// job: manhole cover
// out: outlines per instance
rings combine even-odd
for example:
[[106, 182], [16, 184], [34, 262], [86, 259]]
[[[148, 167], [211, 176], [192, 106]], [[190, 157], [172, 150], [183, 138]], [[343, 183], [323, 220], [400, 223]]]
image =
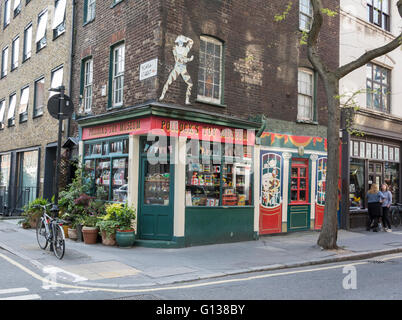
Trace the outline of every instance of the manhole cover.
[[125, 297], [115, 298], [111, 300], [162, 300], [161, 298], [154, 295], [148, 294], [144, 295], [138, 295]]

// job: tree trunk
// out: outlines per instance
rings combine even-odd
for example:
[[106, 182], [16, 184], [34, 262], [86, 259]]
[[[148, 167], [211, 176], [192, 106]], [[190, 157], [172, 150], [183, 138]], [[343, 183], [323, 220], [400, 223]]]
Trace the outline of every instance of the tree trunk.
[[339, 150], [340, 140], [339, 136], [340, 128], [340, 114], [339, 91], [339, 81], [331, 74], [327, 74], [323, 77], [327, 97], [328, 109], [327, 145], [328, 151], [328, 155], [326, 183], [326, 201], [323, 225], [317, 244], [324, 249], [337, 249], [337, 233], [338, 229], [337, 218], [337, 214], [339, 202], [339, 189], [338, 185], [339, 177], [339, 160], [340, 154]]

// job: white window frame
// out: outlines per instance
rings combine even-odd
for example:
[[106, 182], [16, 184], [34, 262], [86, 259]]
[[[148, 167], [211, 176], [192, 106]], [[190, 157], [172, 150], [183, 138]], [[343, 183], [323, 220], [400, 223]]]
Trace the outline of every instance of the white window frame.
[[[63, 83], [63, 66], [60, 66], [52, 71], [51, 74], [51, 86], [50, 88], [56, 89], [62, 85]], [[49, 99], [53, 96], [57, 94], [58, 93], [54, 91], [50, 91], [49, 95]]]
[[12, 53], [11, 70], [12, 70], [16, 69], [18, 67], [19, 59], [19, 36], [18, 36], [14, 38], [12, 42]]
[[[200, 36], [200, 45], [201, 41], [205, 42], [205, 51], [201, 53], [201, 45], [200, 48], [200, 55], [198, 83], [198, 87], [197, 100], [217, 104], [222, 104], [223, 88], [223, 49], [224, 51], [223, 43], [217, 39], [209, 36]], [[209, 43], [220, 47], [220, 55], [219, 57], [220, 61], [219, 66], [219, 70], [215, 70], [215, 58], [218, 58], [215, 54], [213, 55], [214, 61], [213, 60], [212, 81], [212, 96], [205, 96], [205, 88], [200, 95], [201, 86], [205, 86], [207, 83], [206, 79], [207, 73], [207, 44]], [[218, 87], [218, 91], [219, 95], [218, 98], [214, 98], [215, 87]], [[215, 78], [214, 74], [219, 72], [219, 76], [218, 83], [215, 83]], [[204, 75], [202, 81], [201, 78], [202, 74]], [[204, 64], [201, 63], [203, 58]]]
[[85, 22], [87, 22], [91, 21], [95, 18], [96, 6], [96, 0], [87, 0], [87, 4]]
[[5, 0], [4, 5], [4, 11], [3, 28], [7, 27], [9, 25], [11, 17], [11, 0]]
[[[315, 104], [314, 98], [315, 78], [314, 71], [310, 69], [306, 68], [298, 68], [298, 91], [297, 114], [297, 121], [314, 121], [314, 102]], [[301, 90], [301, 83], [300, 74], [302, 73], [307, 74], [311, 80], [310, 87], [310, 95], [307, 90]], [[310, 105], [308, 106], [310, 110], [309, 115], [310, 116], [306, 116], [305, 110], [300, 110], [306, 107], [305, 103], [301, 104], [301, 99], [302, 97], [304, 102], [310, 100]]]
[[[45, 91], [44, 87], [45, 83], [45, 78], [43, 77], [36, 80], [35, 79], [34, 86], [34, 96], [33, 117], [35, 117], [39, 116], [43, 114], [43, 110], [45, 102]], [[42, 105], [38, 105], [37, 103], [38, 95], [38, 84], [41, 82], [43, 82], [43, 101]]]
[[31, 22], [24, 30], [24, 35], [23, 54], [23, 61], [31, 57], [32, 49], [32, 41], [33, 29], [32, 24]]
[[1, 77], [3, 77], [7, 76], [8, 70], [8, 52], [9, 48], [8, 46], [4, 48], [3, 48], [2, 52], [1, 71]]
[[[309, 32], [311, 29], [313, 17], [313, 8], [310, 0], [299, 0], [299, 28], [302, 32], [303, 31]], [[309, 28], [305, 28], [302, 24], [302, 17], [306, 18], [309, 24]], [[305, 4], [304, 6], [305, 1], [308, 1], [309, 7], [308, 5], [309, 12], [307, 12], [301, 8], [305, 8]]]
[[83, 90], [84, 108], [84, 112], [86, 112], [87, 113], [91, 111], [92, 107], [93, 85], [93, 59], [91, 58], [84, 61], [84, 76], [83, 83], [84, 85]]
[[14, 4], [13, 9], [14, 17], [20, 13], [21, 9], [21, 0], [14, 0]]
[[7, 116], [8, 121], [8, 125], [9, 127], [15, 125], [15, 112], [17, 96], [16, 93], [12, 93], [9, 98], [9, 102], [8, 117]]
[[123, 43], [113, 48], [112, 63], [112, 107], [118, 107], [123, 105], [124, 85], [124, 81], [125, 59], [125, 44]]
[[64, 32], [65, 32], [65, 24], [66, 4], [66, 0], [56, 0], [52, 27], [53, 31], [53, 38], [57, 37]]
[[19, 110], [20, 122], [22, 122], [26, 120], [27, 118], [27, 112], [29, 103], [29, 99], [30, 87], [28, 86], [25, 87], [21, 89], [20, 103]]
[[0, 101], [0, 130], [3, 129], [4, 129], [4, 120], [6, 104], [5, 99], [1, 100]]
[[45, 11], [41, 12], [38, 16], [38, 22], [35, 41], [37, 47], [37, 51], [38, 51], [43, 48], [46, 44], [46, 34], [48, 13], [47, 8]]

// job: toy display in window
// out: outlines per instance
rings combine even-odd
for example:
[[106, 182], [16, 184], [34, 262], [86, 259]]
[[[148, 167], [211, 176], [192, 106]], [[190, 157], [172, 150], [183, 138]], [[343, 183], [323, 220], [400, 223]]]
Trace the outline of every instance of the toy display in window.
[[317, 204], [320, 205], [325, 205], [326, 181], [327, 162], [327, 158], [321, 158], [318, 160], [317, 171]]
[[[264, 155], [262, 161], [262, 167], [261, 194], [261, 198], [262, 206], [267, 207], [274, 207], [279, 205], [281, 200], [280, 180], [281, 162], [281, 158], [279, 155], [270, 153]], [[294, 183], [292, 179], [292, 187]], [[296, 188], [297, 186], [297, 179], [296, 181]]]
[[[170, 181], [170, 172], [164, 172], [163, 168], [159, 168], [161, 172], [153, 173], [149, 172], [145, 178], [145, 184], [144, 188], [145, 194], [145, 204], [152, 205], [169, 205]], [[154, 171], [153, 169], [149, 171]], [[151, 166], [154, 167], [155, 170], [155, 166]]]

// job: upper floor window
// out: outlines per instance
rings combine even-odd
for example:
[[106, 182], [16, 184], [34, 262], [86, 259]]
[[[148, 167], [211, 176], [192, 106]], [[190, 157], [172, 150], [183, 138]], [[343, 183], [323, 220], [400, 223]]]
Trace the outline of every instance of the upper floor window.
[[0, 101], [0, 130], [3, 129], [4, 129], [4, 123], [5, 107], [5, 100], [3, 99], [4, 100]]
[[28, 116], [28, 112], [29, 94], [29, 86], [25, 86], [21, 91], [20, 103], [19, 112], [19, 122], [21, 123], [27, 121]]
[[222, 73], [223, 65], [223, 43], [213, 37], [201, 36], [200, 41], [200, 52], [198, 78], [198, 93], [197, 98], [203, 101], [221, 104], [222, 102], [223, 77]]
[[13, 70], [17, 68], [18, 67], [19, 55], [19, 38], [18, 36], [13, 40], [12, 45], [12, 53], [11, 70]]
[[6, 47], [2, 50], [1, 67], [1, 78], [5, 77], [7, 75], [8, 61], [8, 47]]
[[21, 11], [21, 0], [14, 0], [14, 6], [13, 10], [14, 16], [15, 18]]
[[33, 116], [36, 117], [42, 115], [45, 102], [45, 87], [44, 89], [45, 82], [44, 77], [40, 79], [36, 80], [34, 84], [34, 97]]
[[25, 28], [24, 32], [24, 36], [23, 53], [23, 61], [24, 61], [31, 57], [32, 41], [32, 23], [31, 23]]
[[390, 70], [374, 64], [370, 63], [366, 66], [367, 70], [367, 106], [368, 108], [383, 112], [390, 112], [390, 75], [391, 71]]
[[[63, 67], [60, 67], [52, 71], [51, 76], [51, 88], [53, 88], [55, 89], [61, 86], [62, 86], [63, 80]], [[49, 97], [49, 98], [58, 93], [50, 90]]]
[[298, 106], [297, 119], [301, 120], [314, 121], [314, 75], [313, 71], [305, 68], [300, 68], [298, 72]]
[[368, 21], [376, 25], [385, 30], [390, 31], [390, 17], [389, 4], [389, 0], [367, 0], [367, 7]]
[[125, 59], [125, 45], [121, 44], [113, 48], [112, 55], [112, 97], [111, 95], [112, 101], [112, 107], [117, 107], [123, 105], [123, 93], [124, 81]]
[[8, 114], [8, 127], [14, 126], [15, 124], [15, 116], [16, 98], [16, 93], [15, 93], [10, 96]]
[[95, 14], [96, 2], [95, 0], [85, 0], [84, 3], [84, 23], [90, 22], [91, 21], [95, 18]]
[[38, 17], [38, 25], [37, 29], [35, 43], [36, 41], [36, 50], [37, 52], [47, 45], [46, 34], [47, 22], [48, 12], [46, 8], [46, 10], [40, 13]]
[[89, 112], [91, 111], [92, 103], [92, 95], [93, 89], [92, 91], [93, 75], [93, 61], [92, 59], [88, 59], [83, 62], [84, 71], [83, 69], [84, 74], [83, 85], [84, 110], [84, 112]]
[[312, 24], [313, 16], [313, 8], [311, 2], [311, 0], [299, 0], [299, 26], [300, 30], [309, 32], [311, 28]]
[[11, 4], [11, 0], [5, 0], [4, 5], [4, 15], [3, 26], [4, 28], [7, 27], [10, 22]]
[[53, 23], [52, 27], [53, 31], [53, 39], [57, 38], [60, 35], [65, 32], [66, 28], [65, 23], [66, 1], [67, 0], [56, 0], [55, 5], [55, 9]]

